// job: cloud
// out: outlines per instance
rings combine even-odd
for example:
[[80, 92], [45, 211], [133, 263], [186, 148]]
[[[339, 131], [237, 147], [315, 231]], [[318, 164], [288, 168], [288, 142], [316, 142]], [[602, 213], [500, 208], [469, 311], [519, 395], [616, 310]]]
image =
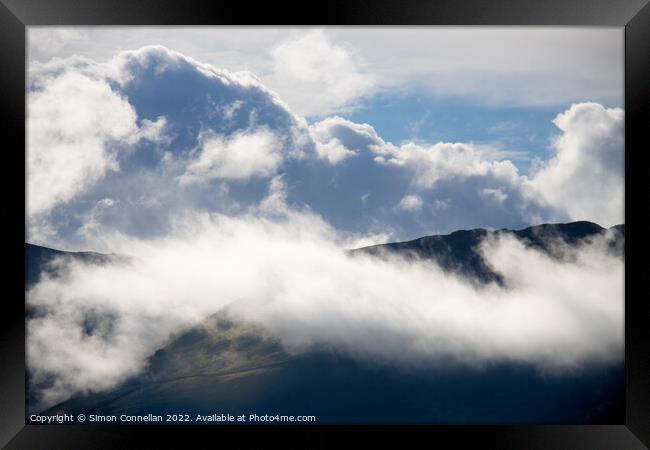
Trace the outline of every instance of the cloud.
[[464, 178], [475, 176], [491, 176], [501, 179], [506, 183], [510, 183], [518, 178], [518, 170], [510, 160], [490, 161], [482, 159], [481, 155], [468, 144], [458, 143], [440, 143], [427, 147], [412, 143], [408, 143], [399, 147], [390, 147], [376, 158], [376, 162], [406, 168], [414, 173], [413, 185], [423, 188], [433, 188], [437, 182], [445, 179]]
[[483, 243], [483, 252], [489, 264], [504, 275], [506, 287], [491, 285], [480, 288], [462, 278], [443, 273], [434, 263], [347, 256], [341, 247], [350, 240], [308, 209], [289, 208], [284, 202], [282, 181], [276, 179], [265, 203], [238, 216], [194, 213], [177, 222], [174, 232], [160, 239], [145, 240], [117, 235], [107, 236], [116, 252], [129, 255], [129, 260], [101, 266], [62, 262], [62, 277], [46, 277], [27, 294], [28, 306], [38, 311], [28, 321], [28, 366], [42, 406], [51, 405], [77, 393], [107, 390], [143, 369], [147, 357], [170, 340], [172, 334], [202, 322], [212, 314], [225, 308], [233, 319], [257, 324], [281, 342], [289, 353], [298, 354], [318, 348], [343, 353], [363, 361], [410, 367], [425, 367], [451, 360], [473, 368], [500, 362], [527, 364], [546, 372], [559, 374], [594, 364], [619, 364], [623, 359], [623, 262], [603, 251], [604, 242], [588, 243], [576, 250], [562, 249], [569, 256], [559, 262], [508, 238]]
[[372, 75], [364, 72], [359, 63], [359, 57], [352, 54], [350, 50], [343, 45], [332, 44], [323, 30], [313, 30], [306, 33], [301, 33], [277, 46], [272, 52], [274, 66], [272, 74], [264, 79], [273, 89], [280, 92], [292, 109], [303, 116], [321, 116], [335, 112], [343, 108], [350, 108], [362, 97], [370, 92], [374, 87], [374, 80]]
[[573, 220], [594, 220], [607, 227], [624, 221], [624, 113], [621, 108], [606, 108], [596, 103], [581, 103], [572, 105], [569, 109], [557, 116], [553, 122], [562, 132], [553, 142], [554, 156], [541, 167], [533, 177], [531, 182], [535, 189], [550, 203], [565, 209]]
[[[309, 124], [250, 72], [228, 72], [159, 46], [151, 46], [118, 54], [106, 62], [96, 62], [80, 57], [52, 61], [29, 69], [30, 100], [38, 105], [63, 103], [41, 101], [40, 95], [65, 84], [67, 77], [79, 77], [102, 94], [80, 94], [59, 108], [60, 123], [37, 115], [27, 117], [33, 137], [42, 136], [28, 168], [30, 181], [40, 186], [29, 191], [40, 200], [28, 199], [33, 205], [43, 205], [39, 217], [30, 212], [29, 238], [32, 242], [69, 249], [113, 250], [98, 246], [102, 231], [115, 229], [127, 235], [146, 237], [163, 236], [171, 230], [175, 217], [192, 211], [237, 213], [264, 199], [270, 178], [280, 175], [287, 186], [287, 204], [308, 206], [338, 228], [354, 233], [388, 233], [398, 239], [476, 227], [515, 228], [548, 221], [593, 220], [607, 225], [622, 221], [622, 173], [615, 158], [622, 158], [621, 122], [609, 124], [609, 112], [600, 119], [595, 104], [574, 105], [557, 121], [559, 133], [554, 157], [531, 176], [521, 175], [516, 166], [520, 153], [466, 142], [408, 142], [396, 144], [384, 140], [371, 125], [333, 116]], [[72, 152], [46, 150], [46, 141], [62, 139], [84, 155], [68, 165], [66, 159]], [[396, 206], [406, 195], [417, 195], [423, 202], [418, 214], [406, 214]], [[115, 199], [115, 205], [96, 214], [95, 205], [104, 198]], [[592, 119], [577, 119], [572, 111], [596, 109]], [[75, 112], [90, 109], [83, 119], [98, 117], [96, 121], [75, 119]], [[51, 189], [46, 188], [55, 175], [65, 180]], [[596, 207], [600, 198], [609, 199], [607, 208]], [[104, 112], [109, 98], [116, 104]]]
[[367, 124], [358, 124], [342, 118], [338, 116], [334, 116], [315, 123], [309, 127], [310, 133], [315, 143], [315, 148], [319, 158], [327, 160], [330, 164], [335, 165], [352, 156], [357, 155], [359, 151], [367, 150], [372, 146], [385, 144], [377, 134], [373, 127]]
[[415, 195], [405, 195], [400, 201], [397, 206], [398, 209], [405, 211], [416, 211], [421, 209], [423, 205], [423, 201], [419, 196]]
[[485, 188], [480, 191], [480, 195], [484, 197], [491, 197], [495, 199], [500, 203], [503, 203], [508, 197], [508, 195], [499, 189], [495, 189]]
[[521, 175], [507, 154], [460, 142], [394, 144], [384, 140], [373, 127], [334, 116], [309, 125], [287, 105], [304, 114], [318, 115], [350, 106], [376, 87], [350, 49], [335, 43], [322, 32], [300, 34], [276, 47], [272, 75], [286, 85], [274, 85], [285, 101], [250, 72], [228, 72], [157, 45], [120, 53], [102, 64], [82, 57], [54, 60], [30, 70], [28, 130], [29, 234], [64, 248], [100, 249], [129, 256], [129, 260], [100, 266], [61, 261], [62, 277], [46, 277], [28, 293], [28, 306], [39, 311], [28, 319], [27, 361], [43, 407], [77, 394], [109, 389], [142, 370], [147, 357], [180, 331], [225, 308], [233, 317], [262, 326], [294, 354], [320, 348], [382, 363], [421, 367], [449, 359], [475, 367], [504, 361], [531, 365], [543, 371], [560, 372], [597, 364], [621, 363], [623, 355], [623, 261], [605, 254], [599, 241], [560, 251], [572, 257], [557, 261], [507, 238], [483, 243], [486, 262], [503, 274], [507, 286], [477, 287], [463, 278], [445, 274], [433, 263], [348, 257], [342, 249], [441, 230], [476, 227], [515, 227], [548, 220], [587, 219], [609, 224], [622, 218], [623, 111], [591, 103], [573, 105], [554, 120], [560, 132], [554, 143], [555, 155], [530, 177]]
[[449, 208], [451, 200], [449, 199], [439, 200], [441, 199], [436, 199], [433, 205], [435, 209], [439, 209], [443, 210]]
[[587, 99], [609, 104], [623, 104], [623, 67], [624, 33], [621, 27], [438, 27], [329, 27], [320, 30], [270, 27], [218, 27], [158, 29], [154, 27], [67, 27], [32, 27], [28, 32], [30, 62], [76, 54], [97, 60], [108, 59], [121, 49], [142, 47], [154, 42], [176, 49], [199, 60], [234, 71], [247, 70], [256, 73], [299, 113], [320, 115], [326, 113], [324, 106], [331, 105], [336, 111], [358, 103], [368, 92], [416, 90], [438, 100], [442, 97], [454, 97], [494, 106], [562, 106]]
[[481, 203], [490, 202], [490, 207], [495, 208], [505, 217], [514, 210], [525, 224], [546, 221], [591, 220], [608, 227], [623, 222], [624, 182], [624, 150], [623, 134], [624, 114], [621, 108], [608, 108], [596, 103], [577, 103], [558, 115], [553, 122], [560, 130], [553, 142], [554, 156], [546, 162], [538, 162], [538, 167], [531, 176], [522, 175], [510, 158], [518, 155], [468, 143], [444, 143], [426, 144], [410, 142], [398, 146], [381, 139], [369, 124], [358, 125], [339, 118], [323, 121], [321, 136], [335, 136], [338, 144], [357, 153], [361, 151], [376, 155], [373, 160], [378, 164], [402, 169], [410, 175], [409, 188], [419, 189], [422, 198], [435, 193], [463, 201], [452, 203], [465, 205], [465, 209], [484, 219], [490, 216], [480, 213]]
[[[45, 64], [36, 64], [29, 70], [28, 171], [29, 240], [65, 248], [85, 248], [96, 245], [87, 233], [101, 226], [136, 235], [164, 233], [171, 225], [172, 216], [192, 208], [226, 211], [236, 208], [241, 199], [228, 199], [228, 188], [218, 183], [273, 176], [284, 161], [314, 155], [314, 146], [306, 122], [289, 110], [276, 94], [265, 88], [253, 74], [222, 71], [160, 46], [149, 46], [138, 50], [121, 52], [103, 63], [79, 57], [53, 60]], [[263, 197], [266, 186], [253, 183], [236, 194], [257, 201]], [[98, 216], [93, 213], [94, 204], [106, 197], [114, 198], [116, 205]]]
[[[364, 212], [373, 215], [379, 222], [393, 226], [395, 235], [405, 239], [433, 233], [480, 227], [515, 228], [545, 221], [562, 221], [567, 219], [566, 213], [543, 200], [527, 182], [527, 177], [520, 174], [506, 153], [499, 154], [470, 143], [419, 143], [409, 142], [399, 145], [384, 141], [369, 124], [356, 124], [341, 118], [325, 119], [321, 139], [335, 138], [347, 149], [356, 153], [341, 169], [336, 179], [340, 183], [355, 189], [350, 180], [355, 179], [362, 185], [354, 194], [360, 196], [370, 192], [381, 193], [380, 198], [365, 203]], [[424, 204], [417, 215], [405, 215], [402, 210], [393, 207], [406, 195], [418, 195]], [[386, 212], [390, 208], [392, 214]]]
[[112, 90], [106, 81], [98, 80], [74, 71], [66, 71], [55, 79], [44, 81], [28, 95], [28, 209], [30, 214], [46, 213], [58, 204], [67, 202], [80, 192], [87, 189], [111, 170], [120, 170], [116, 154], [127, 145], [134, 144], [143, 138], [154, 141], [159, 139], [165, 124], [164, 117], [154, 122], [145, 120], [139, 128], [135, 110], [122, 95]]
[[[39, 60], [49, 60], [53, 55], [58, 55], [72, 48], [88, 47], [93, 45], [89, 40], [89, 35], [88, 31], [78, 28], [67, 28], [59, 27], [55, 28], [43, 27], [33, 27], [28, 32], [28, 57], [30, 61]], [[71, 54], [75, 53], [74, 49]]]
[[200, 152], [197, 158], [187, 166], [186, 172], [180, 178], [181, 184], [205, 182], [216, 179], [239, 180], [245, 180], [252, 177], [260, 177], [265, 178], [273, 176], [277, 171], [283, 159], [281, 141], [274, 133], [267, 129], [260, 129], [249, 132], [238, 132], [226, 138], [219, 136], [212, 136], [202, 137]]
[[310, 132], [317, 145], [334, 142], [342, 154], [355, 155], [363, 151], [373, 155], [376, 164], [403, 167], [413, 173], [412, 184], [420, 188], [433, 188], [437, 182], [449, 179], [460, 179], [477, 176], [484, 177], [489, 175], [502, 179], [507, 183], [519, 179], [517, 167], [507, 158], [514, 155], [510, 152], [499, 152], [492, 148], [464, 143], [447, 143], [441, 142], [429, 145], [409, 142], [398, 146], [384, 141], [371, 125], [355, 123], [337, 116], [333, 116], [310, 126]]
[[621, 29], [575, 28], [556, 28], [552, 31], [539, 28], [483, 27], [443, 27], [421, 28], [390, 29], [382, 28], [373, 29], [332, 30], [333, 39], [346, 39], [362, 51], [368, 68], [377, 76], [377, 84], [385, 89], [410, 89], [420, 95], [425, 92], [437, 99], [453, 97], [493, 106], [558, 106], [587, 99], [618, 103], [622, 103], [623, 69], [623, 34]]
[[320, 158], [325, 160], [332, 165], [338, 164], [351, 156], [355, 156], [356, 152], [349, 150], [337, 139], [333, 138], [324, 143], [316, 142], [316, 151], [319, 157]]

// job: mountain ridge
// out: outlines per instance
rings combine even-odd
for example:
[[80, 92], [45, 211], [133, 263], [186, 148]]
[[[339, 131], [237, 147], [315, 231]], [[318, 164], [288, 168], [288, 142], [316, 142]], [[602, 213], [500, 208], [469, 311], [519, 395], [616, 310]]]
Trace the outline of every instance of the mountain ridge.
[[[165, 414], [183, 412], [212, 414], [215, 410], [239, 414], [262, 411], [283, 414], [315, 414], [321, 423], [617, 423], [624, 415], [624, 365], [594, 366], [558, 377], [548, 377], [532, 368], [513, 363], [489, 365], [479, 370], [452, 367], [404, 371], [385, 366], [362, 363], [338, 353], [318, 352], [296, 355], [288, 354], [277, 341], [256, 328], [229, 319], [222, 311], [210, 317], [205, 323], [175, 333], [166, 344], [148, 356], [144, 370], [115, 387], [102, 392], [78, 394], [45, 410], [45, 414]], [[624, 235], [624, 224], [606, 229], [590, 222], [576, 222], [568, 224], [544, 224], [519, 230], [461, 230], [445, 235], [432, 235], [409, 241], [384, 244], [348, 251], [353, 254], [374, 251], [380, 258], [383, 246], [405, 252], [420, 248], [421, 256], [464, 262], [463, 255], [473, 259], [475, 242], [492, 233], [506, 232], [543, 247], [547, 238], [560, 238], [574, 245], [591, 236], [599, 235], [613, 228], [620, 244]], [[26, 243], [26, 266], [32, 263], [31, 274], [38, 273], [37, 263], [50, 272], [48, 261], [58, 256], [77, 258], [93, 263], [107, 262], [112, 256], [90, 252], [68, 253]], [[37, 412], [36, 386], [31, 385], [26, 402], [28, 411]], [[443, 250], [458, 248], [447, 255]]]
[[[439, 264], [443, 270], [468, 276], [477, 280], [481, 283], [495, 282], [503, 285], [503, 278], [486, 264], [477, 247], [485, 237], [510, 234], [523, 241], [525, 245], [550, 253], [552, 244], [558, 240], [571, 246], [575, 245], [586, 239], [612, 231], [616, 232], [610, 243], [610, 248], [614, 253], [624, 255], [625, 223], [606, 228], [590, 221], [577, 221], [565, 223], [546, 223], [515, 230], [504, 228], [493, 230], [482, 228], [456, 230], [450, 233], [429, 235], [406, 241], [391, 242], [347, 250], [347, 254], [352, 256], [367, 254], [380, 257], [390, 254], [398, 254], [409, 260], [418, 259], [432, 260]], [[43, 272], [53, 275], [55, 271], [49, 263], [58, 257], [72, 258], [90, 263], [104, 263], [115, 260], [120, 255], [99, 253], [91, 251], [78, 251], [72, 252], [50, 248], [25, 242], [25, 286], [32, 286], [38, 282]]]
[[495, 282], [500, 284], [504, 282], [502, 276], [491, 269], [486, 263], [478, 250], [478, 246], [486, 237], [510, 234], [520, 240], [528, 247], [535, 248], [553, 256], [553, 245], [560, 242], [574, 247], [587, 239], [597, 236], [602, 236], [611, 231], [610, 250], [616, 254], [624, 255], [625, 224], [621, 224], [606, 228], [592, 222], [584, 221], [565, 223], [548, 223], [536, 225], [517, 230], [506, 229], [490, 230], [479, 228], [455, 231], [451, 233], [424, 236], [413, 240], [373, 245], [347, 251], [352, 255], [367, 254], [380, 257], [397, 254], [409, 260], [420, 259], [432, 260], [439, 264], [443, 270], [472, 277], [483, 283]]

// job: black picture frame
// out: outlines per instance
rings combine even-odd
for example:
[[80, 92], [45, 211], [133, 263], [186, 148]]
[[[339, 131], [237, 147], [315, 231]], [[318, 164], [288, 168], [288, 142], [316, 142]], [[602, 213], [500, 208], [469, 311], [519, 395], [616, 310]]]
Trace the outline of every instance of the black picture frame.
[[[497, 0], [388, 1], [340, 0], [306, 4], [268, 2], [259, 4], [239, 2], [176, 0], [0, 0], [0, 119], [4, 165], [2, 176], [4, 241], [6, 287], [1, 301], [0, 358], [0, 444], [9, 448], [129, 448], [141, 440], [153, 448], [152, 439], [166, 444], [189, 445], [188, 436], [211, 439], [214, 445], [223, 445], [226, 434], [243, 442], [252, 436], [251, 427], [195, 426], [180, 429], [174, 426], [59, 426], [25, 425], [25, 326], [23, 269], [17, 262], [24, 257], [25, 219], [24, 193], [20, 193], [19, 182], [25, 188], [25, 115], [26, 27], [36, 25], [291, 25], [533, 25], [625, 26], [625, 119], [626, 223], [635, 212], [635, 196], [643, 210], [643, 189], [632, 187], [635, 181], [642, 187], [643, 153], [648, 151], [645, 138], [650, 100], [650, 7], [647, 0]], [[631, 232], [627, 222], [626, 256], [625, 297], [626, 423], [597, 426], [472, 426], [332, 427], [328, 426], [298, 427], [288, 426], [254, 427], [255, 434], [302, 439], [304, 447], [312, 447], [334, 431], [346, 441], [349, 433], [382, 439], [405, 433], [415, 433], [432, 445], [440, 444], [507, 449], [567, 448], [574, 449], [643, 449], [650, 445], [650, 361], [647, 295], [640, 294], [640, 279], [633, 274], [643, 267], [643, 230], [633, 218]]]

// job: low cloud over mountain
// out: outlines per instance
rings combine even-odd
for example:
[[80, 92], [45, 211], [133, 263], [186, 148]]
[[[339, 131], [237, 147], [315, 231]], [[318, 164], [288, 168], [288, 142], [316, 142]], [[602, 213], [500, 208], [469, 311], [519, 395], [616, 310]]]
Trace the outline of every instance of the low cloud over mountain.
[[[586, 373], [592, 368], [620, 368], [623, 360], [623, 230], [623, 190], [623, 109], [589, 101], [558, 107], [549, 157], [535, 159], [529, 172], [520, 171], [522, 149], [498, 149], [474, 142], [409, 140], [391, 142], [371, 124], [352, 121], [343, 112], [378, 87], [363, 65], [319, 32], [288, 41], [273, 51], [274, 70], [263, 78], [246, 71], [227, 71], [158, 45], [120, 52], [102, 62], [77, 55], [29, 65], [27, 241], [47, 247], [114, 254], [61, 255], [30, 246], [29, 264], [48, 254], [54, 257], [41, 268], [28, 267], [27, 350], [31, 403], [38, 410], [80, 396], [121, 390], [129, 380], [158, 376], [156, 365], [174, 366], [160, 349], [177, 348], [179, 336], [209, 327], [215, 317], [258, 331], [287, 360], [324, 354], [363, 366], [416, 372], [438, 367], [461, 367], [465, 374], [505, 366], [552, 379]], [[292, 95], [281, 96], [260, 80], [271, 80], [278, 91], [286, 92], [286, 83], [301, 83]], [[344, 88], [327, 71], [345, 67]], [[321, 64], [308, 53], [314, 48], [329, 58]], [[578, 221], [576, 224], [530, 227], [541, 223]], [[393, 241], [405, 242], [347, 251]], [[210, 345], [223, 344], [221, 332]], [[305, 95], [322, 85], [320, 95]]]
[[[267, 331], [291, 355], [323, 349], [374, 364], [411, 368], [437, 366], [442, 360], [474, 369], [499, 363], [523, 364], [556, 377], [592, 366], [618, 364], [623, 358], [623, 263], [620, 251], [611, 251], [622, 238], [616, 228], [606, 232], [595, 226], [572, 240], [562, 240], [563, 233], [536, 234], [530, 231], [494, 234], [482, 232], [473, 247], [450, 236], [432, 258], [411, 258], [389, 252], [378, 258], [367, 252], [347, 254], [341, 248], [350, 242], [312, 213], [273, 209], [236, 218], [219, 215], [191, 217], [179, 224], [176, 235], [153, 241], [115, 240], [116, 251], [129, 257], [114, 263], [96, 265], [72, 259], [62, 264], [59, 277], [44, 276], [28, 293], [28, 305], [34, 312], [28, 323], [28, 364], [44, 405], [51, 405], [74, 394], [109, 389], [144, 369], [148, 357], [175, 333], [202, 322], [222, 310], [235, 322], [254, 324]], [[476, 257], [501, 279], [482, 278], [482, 265], [476, 272]]]

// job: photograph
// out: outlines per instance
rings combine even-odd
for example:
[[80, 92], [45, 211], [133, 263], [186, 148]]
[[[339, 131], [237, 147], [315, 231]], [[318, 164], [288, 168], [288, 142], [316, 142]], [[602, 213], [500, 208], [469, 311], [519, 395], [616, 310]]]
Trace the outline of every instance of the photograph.
[[624, 26], [113, 26], [33, 25], [25, 29], [25, 423], [48, 425], [268, 425], [595, 425], [626, 424], [625, 284], [625, 80], [626, 31]]

